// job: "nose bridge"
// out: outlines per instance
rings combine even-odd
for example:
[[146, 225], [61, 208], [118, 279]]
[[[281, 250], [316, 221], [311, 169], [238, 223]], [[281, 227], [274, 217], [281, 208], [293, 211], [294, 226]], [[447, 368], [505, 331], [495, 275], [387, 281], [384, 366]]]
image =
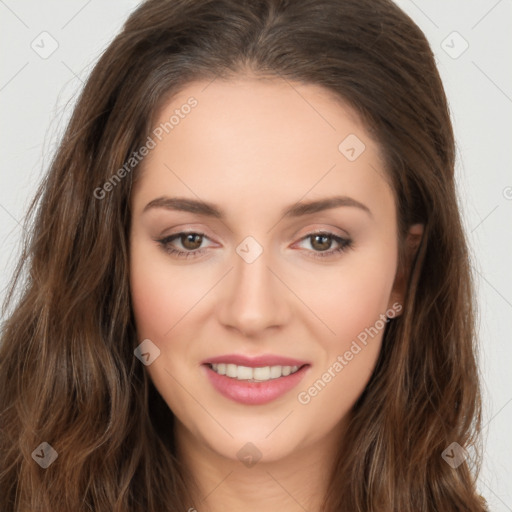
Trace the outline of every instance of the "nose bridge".
[[224, 324], [235, 328], [246, 334], [255, 333], [268, 327], [278, 325], [284, 321], [286, 313], [286, 297], [282, 285], [270, 269], [272, 265], [272, 255], [269, 250], [265, 250], [251, 237], [247, 237], [237, 248], [234, 257], [234, 269], [230, 274], [229, 281], [221, 309], [221, 320]]

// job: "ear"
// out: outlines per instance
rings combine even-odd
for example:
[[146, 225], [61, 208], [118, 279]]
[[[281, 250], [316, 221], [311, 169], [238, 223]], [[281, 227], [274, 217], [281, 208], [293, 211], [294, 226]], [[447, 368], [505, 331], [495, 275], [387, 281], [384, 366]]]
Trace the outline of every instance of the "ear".
[[[405, 243], [406, 246], [405, 251], [405, 261], [397, 269], [395, 278], [388, 305], [388, 309], [392, 309], [396, 312], [395, 316], [399, 316], [403, 310], [403, 303], [405, 295], [406, 287], [410, 272], [412, 263], [416, 254], [422, 238], [424, 230], [424, 224], [415, 224], [410, 226]], [[395, 303], [400, 304], [400, 308], [392, 308]]]

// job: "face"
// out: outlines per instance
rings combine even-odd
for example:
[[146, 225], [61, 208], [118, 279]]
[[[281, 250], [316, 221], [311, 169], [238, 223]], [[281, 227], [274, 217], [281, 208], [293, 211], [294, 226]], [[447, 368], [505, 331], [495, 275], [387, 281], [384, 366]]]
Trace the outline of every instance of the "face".
[[332, 444], [347, 415], [367, 384], [379, 354], [386, 316], [397, 316], [401, 308], [396, 282], [398, 254], [396, 208], [377, 145], [353, 111], [318, 86], [242, 77], [232, 81], [190, 84], [163, 107], [156, 121], [149, 150], [142, 163], [132, 197], [132, 224], [130, 238], [131, 292], [139, 342], [146, 340], [147, 370], [155, 386], [177, 418], [176, 436], [227, 459], [240, 459], [253, 450], [261, 460], [274, 461], [322, 445]]

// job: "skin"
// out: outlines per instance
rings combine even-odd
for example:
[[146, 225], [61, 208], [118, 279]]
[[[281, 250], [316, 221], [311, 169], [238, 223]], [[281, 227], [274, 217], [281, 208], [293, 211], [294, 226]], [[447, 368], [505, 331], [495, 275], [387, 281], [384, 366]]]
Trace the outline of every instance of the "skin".
[[[387, 181], [378, 147], [353, 111], [319, 86], [242, 76], [232, 81], [196, 82], [186, 87], [163, 107], [154, 126], [164, 122], [193, 95], [199, 103], [146, 155], [132, 195], [131, 260], [131, 292], [139, 340], [149, 339], [160, 349], [160, 355], [145, 369], [177, 419], [175, 431], [180, 456], [192, 470], [201, 488], [200, 510], [293, 511], [318, 511], [334, 456], [341, 442], [350, 411], [368, 382], [381, 348], [382, 329], [338, 372], [332, 371], [333, 363], [350, 349], [353, 340], [403, 298], [403, 270], [398, 268], [397, 218], [393, 192]], [[309, 361], [309, 371], [297, 387], [271, 403], [255, 406], [239, 404], [219, 394], [206, 378], [201, 364], [207, 357], [234, 353], [250, 355], [277, 354]], [[147, 204], [163, 195], [213, 202], [226, 212], [223, 220], [200, 214], [155, 207], [144, 210]], [[335, 195], [347, 196], [365, 205], [371, 213], [355, 206], [342, 206], [294, 218], [282, 217], [284, 207]], [[207, 235], [195, 243], [179, 237], [168, 245], [183, 251], [204, 250], [197, 257], [179, 258], [166, 252], [158, 240], [186, 230]], [[351, 163], [337, 147], [350, 134], [356, 134], [367, 148]], [[351, 248], [324, 258], [314, 256], [341, 246], [335, 239], [320, 240], [306, 236], [317, 230], [353, 240]], [[252, 236], [264, 251], [250, 264], [235, 251], [247, 236]], [[298, 393], [306, 391], [330, 368], [332, 378], [306, 405], [298, 401]], [[245, 466], [236, 455], [250, 441], [261, 452], [261, 459], [252, 467]], [[421, 235], [421, 227], [413, 226], [411, 236]]]

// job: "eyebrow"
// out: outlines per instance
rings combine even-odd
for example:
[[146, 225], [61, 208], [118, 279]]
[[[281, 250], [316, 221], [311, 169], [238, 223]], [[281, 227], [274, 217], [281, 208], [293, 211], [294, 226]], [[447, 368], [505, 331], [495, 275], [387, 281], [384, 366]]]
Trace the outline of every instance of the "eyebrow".
[[[187, 198], [161, 196], [149, 202], [144, 208], [143, 213], [151, 209], [160, 208], [177, 211], [181, 211], [203, 215], [220, 219], [225, 219], [225, 212], [218, 206], [209, 202]], [[369, 216], [373, 217], [371, 210], [364, 204], [352, 198], [345, 196], [335, 196], [318, 200], [297, 203], [285, 208], [281, 213], [281, 217], [286, 218], [293, 218], [303, 216], [338, 207], [354, 207], [366, 212]]]

